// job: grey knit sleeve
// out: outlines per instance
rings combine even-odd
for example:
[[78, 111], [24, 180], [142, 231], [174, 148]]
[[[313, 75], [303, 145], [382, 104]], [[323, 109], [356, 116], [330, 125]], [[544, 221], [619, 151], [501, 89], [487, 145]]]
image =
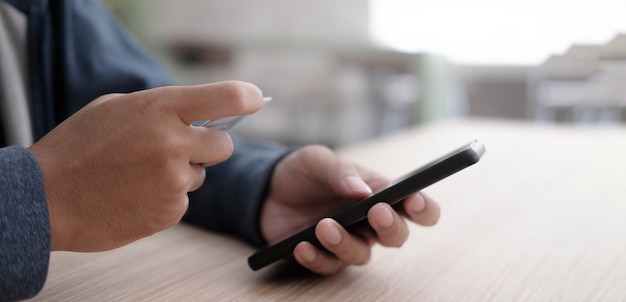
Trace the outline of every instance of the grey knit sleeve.
[[42, 175], [38, 163], [33, 155], [26, 149], [14, 146], [0, 149], [0, 301], [11, 301], [29, 298], [37, 294], [42, 288], [46, 279], [50, 254], [50, 225]]

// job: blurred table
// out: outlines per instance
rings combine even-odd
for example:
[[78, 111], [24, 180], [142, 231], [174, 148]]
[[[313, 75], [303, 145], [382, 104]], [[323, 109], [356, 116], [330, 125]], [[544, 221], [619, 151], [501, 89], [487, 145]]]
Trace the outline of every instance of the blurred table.
[[232, 238], [181, 225], [113, 251], [93, 254], [69, 253], [53, 253], [46, 288], [33, 301], [294, 301], [549, 301], [626, 301], [626, 127], [544, 125], [500, 120], [455, 120], [435, 123], [400, 132], [384, 138], [340, 150], [346, 157], [379, 170], [391, 177], [397, 177], [430, 160], [475, 138], [485, 142], [487, 152], [480, 163], [424, 190], [442, 205], [442, 218], [437, 226], [429, 228], [412, 226], [410, 240], [400, 249], [376, 247], [371, 262], [366, 266], [349, 268], [338, 274], [324, 278], [307, 273], [293, 265], [279, 263], [255, 272], [248, 269], [246, 261], [254, 249]]

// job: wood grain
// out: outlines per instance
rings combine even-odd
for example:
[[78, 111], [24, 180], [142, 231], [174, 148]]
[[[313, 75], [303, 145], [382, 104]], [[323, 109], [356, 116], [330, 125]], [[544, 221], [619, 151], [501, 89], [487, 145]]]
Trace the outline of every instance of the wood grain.
[[363, 267], [353, 267], [330, 277], [318, 277], [284, 261], [253, 273], [247, 266], [246, 259], [253, 251], [251, 247], [232, 238], [198, 229], [182, 224], [114, 251], [88, 254], [74, 253], [53, 253], [48, 280], [43, 292], [32, 301], [390, 301], [626, 301], [626, 181], [626, 127], [549, 125], [497, 120], [457, 120], [437, 123], [400, 132], [382, 139], [339, 150], [343, 156], [381, 171], [391, 177], [398, 177], [416, 167], [475, 138], [482, 140], [488, 149], [484, 157], [478, 164], [426, 189], [442, 206], [442, 217], [438, 225], [428, 228], [412, 225], [410, 240], [400, 249], [376, 247], [371, 262]]

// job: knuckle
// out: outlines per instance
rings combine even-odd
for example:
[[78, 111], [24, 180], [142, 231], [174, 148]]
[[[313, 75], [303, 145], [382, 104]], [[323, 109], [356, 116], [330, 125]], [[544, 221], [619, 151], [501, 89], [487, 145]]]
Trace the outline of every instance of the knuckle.
[[200, 167], [201, 169], [199, 172], [197, 177], [193, 179], [195, 180], [194, 181], [190, 188], [190, 191], [194, 191], [200, 188], [204, 182], [206, 178], [206, 169], [205, 171], [204, 167]]
[[190, 186], [190, 176], [183, 173], [175, 173], [170, 177], [169, 181], [169, 185], [172, 191], [175, 192], [180, 193], [182, 192], [187, 193], [188, 190]]
[[310, 270], [315, 272], [320, 273], [322, 272], [324, 267], [323, 265], [323, 261], [319, 260], [321, 259], [316, 259], [315, 261], [303, 264], [302, 265]]
[[179, 222], [182, 218], [187, 209], [188, 202], [188, 198], [186, 194], [182, 194], [180, 198], [174, 199], [166, 204], [162, 205], [160, 209], [153, 216], [149, 223], [149, 228], [152, 233], [158, 232], [173, 226]]
[[405, 241], [406, 241], [405, 238], [398, 238], [398, 239], [387, 242], [386, 246], [391, 247], [398, 248], [402, 247]]
[[146, 155], [153, 160], [159, 163], [167, 164], [177, 160], [185, 156], [189, 146], [186, 145], [181, 139], [176, 137], [172, 135], [168, 135], [155, 138], [155, 143], [154, 148], [151, 148], [150, 151], [146, 152]]
[[176, 224], [178, 221], [168, 216], [158, 216], [153, 219], [149, 225], [149, 229], [151, 233], [156, 233], [166, 229]]
[[409, 233], [408, 227], [402, 218], [398, 217], [396, 221], [395, 225], [392, 229], [380, 232], [379, 231], [379, 236], [381, 243], [385, 246], [398, 248], [402, 246], [406, 241], [408, 239]]
[[223, 140], [223, 147], [222, 145], [224, 159], [228, 158], [233, 154], [234, 150], [234, 145], [230, 136], [227, 132], [223, 132], [223, 137], [222, 142]]
[[211, 160], [206, 163], [204, 163], [209, 165], [218, 163], [226, 160], [231, 157], [234, 152], [234, 145], [230, 136], [226, 131], [213, 130], [211, 129], [208, 140], [211, 141], [210, 150], [211, 148]]
[[248, 101], [249, 96], [250, 97], [248, 83], [237, 81], [230, 81], [225, 83], [225, 89], [229, 103], [232, 108], [238, 112], [247, 113], [254, 109]]
[[364, 265], [368, 263], [371, 257], [371, 252], [369, 252], [369, 248], [368, 250], [357, 257], [353, 258], [351, 264], [359, 266]]
[[329, 261], [320, 261], [322, 260], [311, 263], [306, 267], [310, 269], [310, 270], [322, 275], [329, 275], [334, 273], [338, 270], [337, 266], [338, 266], [335, 262]]
[[438, 215], [431, 215], [433, 216], [429, 216], [426, 220], [425, 218], [423, 225], [426, 226], [433, 226], [438, 223], [439, 217]]
[[[175, 92], [171, 87], [163, 87], [152, 88], [150, 93], [142, 93], [146, 91], [140, 91], [131, 93], [133, 96], [132, 103], [136, 112], [141, 113], [143, 117], [147, 116], [163, 118], [164, 117], [170, 116], [170, 112], [174, 112], [171, 100], [174, 96]], [[178, 93], [185, 93], [179, 90]]]
[[329, 157], [327, 156], [333, 152], [326, 146], [314, 144], [310, 145], [301, 148], [299, 154], [305, 166], [310, 167], [314, 167], [320, 164], [320, 158], [324, 158]]
[[441, 211], [438, 205], [434, 203], [428, 203], [426, 208], [425, 211], [425, 215], [422, 216], [420, 220], [420, 224], [424, 226], [432, 226], [438, 223], [440, 216], [440, 211]]
[[144, 110], [148, 110], [152, 111], [157, 106], [154, 106], [160, 103], [164, 103], [161, 98], [167, 90], [163, 86], [158, 88], [154, 88], [155, 92], [160, 92], [158, 93], [150, 94], [138, 92], [131, 93], [132, 97], [133, 95], [132, 103], [140, 109]]
[[320, 153], [332, 153], [332, 152], [329, 147], [322, 145], [317, 144], [313, 144], [302, 148], [302, 152], [307, 155], [316, 155]]

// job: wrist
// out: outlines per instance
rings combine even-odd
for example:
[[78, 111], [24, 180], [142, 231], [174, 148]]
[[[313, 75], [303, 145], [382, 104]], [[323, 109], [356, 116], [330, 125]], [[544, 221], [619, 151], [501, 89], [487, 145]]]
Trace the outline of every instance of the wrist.
[[[39, 165], [43, 181], [44, 188], [50, 226], [50, 247], [51, 251], [69, 251], [71, 246], [68, 239], [68, 234], [70, 229], [67, 217], [64, 217], [64, 212], [62, 204], [63, 197], [61, 195], [62, 185], [65, 181], [54, 175], [54, 165], [39, 151], [34, 144], [29, 149], [36, 159]], [[55, 173], [59, 175], [62, 173]]]

